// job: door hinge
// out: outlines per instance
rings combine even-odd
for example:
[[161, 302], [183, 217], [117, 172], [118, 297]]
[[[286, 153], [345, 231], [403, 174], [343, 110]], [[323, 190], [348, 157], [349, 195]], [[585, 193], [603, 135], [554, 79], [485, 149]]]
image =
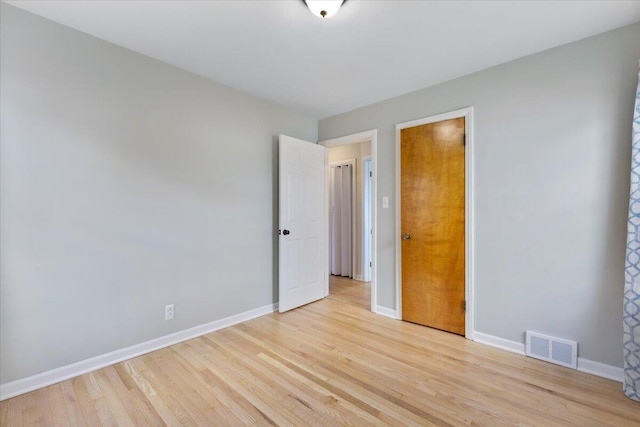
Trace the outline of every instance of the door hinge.
[[465, 132], [462, 136], [462, 145], [465, 146], [466, 146], [466, 134]]
[[372, 172], [371, 170], [369, 176], [372, 177]]
[[466, 312], [467, 308], [467, 303], [465, 299], [463, 302], [463, 311]]
[[372, 263], [371, 260], [369, 263], [369, 267], [372, 267]]

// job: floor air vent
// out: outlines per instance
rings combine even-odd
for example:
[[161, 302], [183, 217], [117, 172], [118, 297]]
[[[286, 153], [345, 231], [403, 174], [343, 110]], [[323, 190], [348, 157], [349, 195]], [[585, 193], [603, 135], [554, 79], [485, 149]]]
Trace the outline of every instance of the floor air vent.
[[577, 342], [553, 337], [530, 331], [526, 331], [526, 355], [535, 358], [564, 366], [577, 369]]

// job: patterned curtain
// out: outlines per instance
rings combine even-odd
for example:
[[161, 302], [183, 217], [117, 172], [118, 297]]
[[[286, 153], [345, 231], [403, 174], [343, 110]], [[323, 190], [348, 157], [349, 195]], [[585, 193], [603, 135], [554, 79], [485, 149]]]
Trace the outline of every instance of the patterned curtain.
[[623, 319], [624, 384], [623, 388], [624, 394], [629, 398], [640, 401], [640, 71], [639, 69], [632, 130], [632, 151], [631, 184], [626, 259]]

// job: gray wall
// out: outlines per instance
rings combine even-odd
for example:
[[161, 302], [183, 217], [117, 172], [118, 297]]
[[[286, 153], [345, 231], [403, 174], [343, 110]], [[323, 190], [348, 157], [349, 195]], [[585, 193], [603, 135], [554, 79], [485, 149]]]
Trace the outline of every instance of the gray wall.
[[[2, 3], [1, 10], [1, 197], [0, 380], [4, 383], [275, 302], [277, 297], [275, 222], [276, 135], [281, 133], [316, 141], [317, 121], [25, 12]], [[164, 321], [164, 305], [174, 303], [176, 319]]]
[[320, 121], [319, 138], [323, 140], [374, 128], [378, 128], [378, 305], [394, 309], [394, 209], [382, 209], [381, 198], [389, 195], [391, 207], [395, 202], [395, 124], [469, 106], [475, 106], [475, 292], [476, 330], [522, 343], [525, 328], [579, 341], [580, 357], [622, 367], [622, 299], [626, 220], [629, 180], [631, 122], [640, 50], [640, 23], [507, 63], [455, 80]]

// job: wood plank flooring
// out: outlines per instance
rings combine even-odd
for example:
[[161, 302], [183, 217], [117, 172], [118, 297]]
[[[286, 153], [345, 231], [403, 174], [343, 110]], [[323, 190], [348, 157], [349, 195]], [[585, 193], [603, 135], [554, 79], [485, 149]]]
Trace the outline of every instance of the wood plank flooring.
[[348, 278], [337, 276], [330, 276], [330, 299], [336, 301], [350, 305], [370, 311], [371, 301], [370, 286], [370, 282], [361, 282]]
[[329, 298], [283, 314], [274, 313], [69, 380], [0, 403], [0, 422], [1, 426], [64, 425], [179, 426], [255, 426], [272, 425], [295, 426], [380, 425], [405, 426], [452, 426], [473, 425], [496, 426], [640, 426], [640, 404], [623, 397], [619, 383], [481, 345], [455, 335], [372, 314], [369, 310], [369, 287], [361, 282], [333, 278]]

